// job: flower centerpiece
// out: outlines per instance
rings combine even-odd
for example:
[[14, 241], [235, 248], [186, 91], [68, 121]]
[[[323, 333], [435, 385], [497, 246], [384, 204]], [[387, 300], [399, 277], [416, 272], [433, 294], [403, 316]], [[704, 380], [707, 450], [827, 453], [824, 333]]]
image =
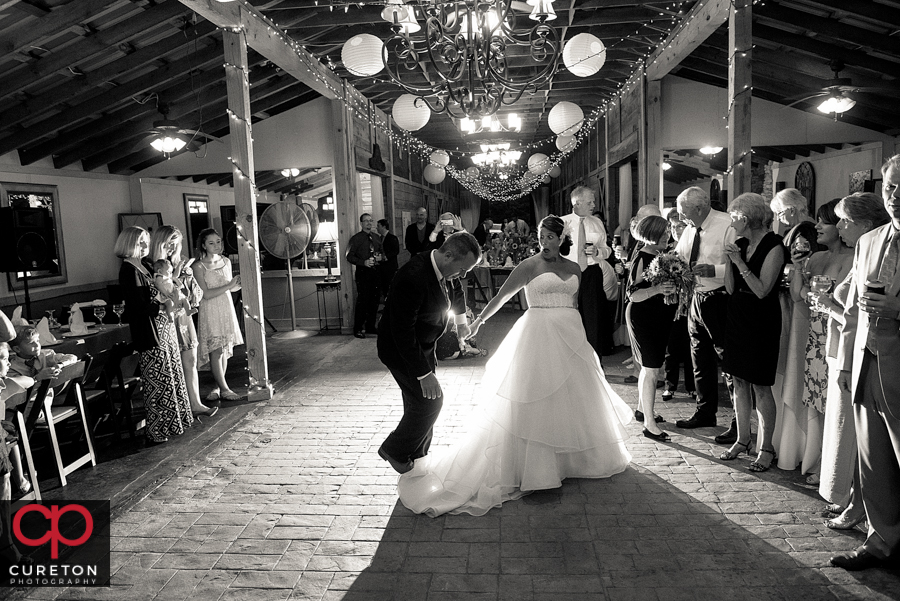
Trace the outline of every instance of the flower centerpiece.
[[663, 297], [666, 305], [678, 304], [678, 309], [676, 313], [676, 319], [682, 316], [687, 316], [695, 284], [695, 280], [686, 261], [673, 250], [656, 256], [642, 274], [643, 278], [653, 285], [671, 283], [675, 285], [676, 291]]
[[527, 236], [513, 233], [509, 233], [493, 238], [488, 253], [488, 258], [492, 266], [508, 265], [513, 266], [517, 265], [524, 259], [534, 255], [540, 250], [536, 234], [532, 233]]

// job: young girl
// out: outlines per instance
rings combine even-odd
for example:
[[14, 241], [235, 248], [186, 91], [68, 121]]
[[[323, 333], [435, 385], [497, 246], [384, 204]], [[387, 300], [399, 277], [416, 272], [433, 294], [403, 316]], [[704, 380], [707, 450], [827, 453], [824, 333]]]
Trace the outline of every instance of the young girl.
[[215, 229], [209, 228], [200, 232], [197, 244], [201, 259], [191, 266], [197, 282], [203, 290], [199, 313], [199, 356], [200, 366], [210, 361], [216, 387], [205, 399], [211, 402], [221, 397], [226, 400], [237, 400], [241, 397], [230, 389], [225, 379], [228, 358], [233, 354], [233, 346], [243, 344], [242, 337], [230, 293], [240, 289], [240, 276], [232, 277], [231, 261], [222, 255], [223, 245], [222, 238]]
[[171, 321], [175, 322], [175, 315], [179, 310], [183, 309], [186, 314], [190, 315], [196, 312], [192, 307], [188, 299], [181, 291], [181, 282], [172, 277], [173, 271], [173, 265], [168, 259], [162, 258], [153, 262], [154, 270], [154, 284], [159, 292], [157, 300], [164, 305]]

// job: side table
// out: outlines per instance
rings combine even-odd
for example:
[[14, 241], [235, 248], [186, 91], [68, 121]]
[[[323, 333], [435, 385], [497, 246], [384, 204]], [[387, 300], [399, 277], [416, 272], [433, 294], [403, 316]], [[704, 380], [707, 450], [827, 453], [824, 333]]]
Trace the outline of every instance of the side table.
[[[317, 307], [319, 315], [320, 331], [335, 330], [341, 331], [342, 326], [342, 316], [340, 310], [340, 291], [341, 285], [340, 280], [332, 281], [323, 281], [316, 282], [317, 300]], [[327, 312], [328, 293], [333, 291], [338, 306], [337, 317], [338, 323], [337, 327], [331, 327], [329, 323], [329, 318]]]

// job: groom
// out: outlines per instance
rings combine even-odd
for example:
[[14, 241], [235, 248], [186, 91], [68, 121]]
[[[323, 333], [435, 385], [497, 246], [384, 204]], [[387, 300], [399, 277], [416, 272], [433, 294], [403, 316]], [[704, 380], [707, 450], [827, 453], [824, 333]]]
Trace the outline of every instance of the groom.
[[432, 428], [442, 408], [442, 390], [435, 373], [436, 362], [435, 343], [448, 326], [448, 310], [452, 308], [454, 319], [459, 324], [461, 338], [466, 334], [464, 297], [454, 295], [452, 304], [447, 291], [447, 282], [465, 275], [481, 258], [481, 250], [475, 237], [465, 231], [449, 235], [440, 248], [415, 255], [396, 273], [386, 300], [383, 315], [379, 324], [377, 346], [379, 359], [389, 370], [401, 389], [404, 409], [400, 423], [379, 448], [378, 454], [399, 473], [405, 473], [412, 469], [414, 460], [427, 454], [432, 437]]

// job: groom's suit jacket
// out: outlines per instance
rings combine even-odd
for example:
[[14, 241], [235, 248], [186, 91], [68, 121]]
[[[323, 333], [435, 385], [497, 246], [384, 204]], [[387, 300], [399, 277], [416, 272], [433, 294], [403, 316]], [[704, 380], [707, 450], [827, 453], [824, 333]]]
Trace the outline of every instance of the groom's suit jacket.
[[[395, 273], [379, 325], [377, 345], [379, 359], [390, 369], [403, 371], [414, 377], [424, 376], [435, 369], [436, 362], [435, 347], [437, 339], [445, 332], [448, 322], [448, 314], [451, 304], [444, 281], [438, 279], [431, 261], [431, 252], [424, 252], [414, 256]], [[453, 304], [455, 312], [459, 310], [458, 296]]]
[[[852, 371], [852, 388], [855, 402], [860, 400], [860, 375], [866, 342], [872, 327], [877, 355], [877, 364], [883, 388], [888, 410], [895, 418], [900, 419], [900, 320], [888, 317], [881, 317], [877, 321], [858, 309], [859, 298], [865, 293], [867, 280], [874, 280], [878, 277], [887, 243], [893, 229], [890, 223], [861, 236], [856, 245], [850, 290], [844, 313], [846, 323], [841, 329], [840, 346], [838, 350], [838, 364], [842, 370]], [[900, 296], [900, 268], [891, 282], [885, 282], [887, 295]]]

